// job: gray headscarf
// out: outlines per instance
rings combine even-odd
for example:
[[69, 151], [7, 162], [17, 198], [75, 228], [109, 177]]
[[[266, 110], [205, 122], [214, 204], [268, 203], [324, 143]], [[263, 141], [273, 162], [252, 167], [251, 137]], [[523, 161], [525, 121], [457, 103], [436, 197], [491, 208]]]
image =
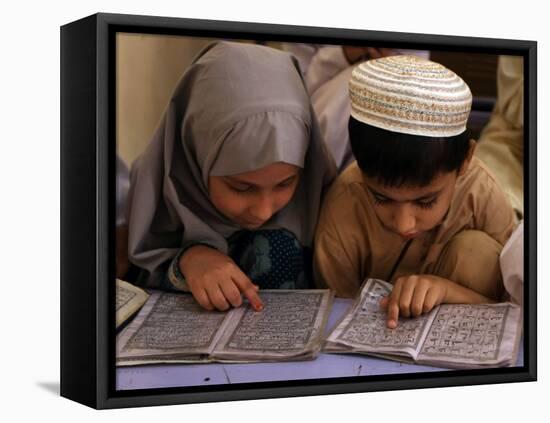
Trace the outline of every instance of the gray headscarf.
[[166, 270], [165, 264], [177, 254], [180, 249], [198, 242], [207, 244], [227, 254], [226, 238], [242, 228], [221, 214], [209, 200], [208, 175], [225, 176], [256, 170], [276, 162], [285, 162], [303, 168], [297, 190], [288, 204], [271, 218], [261, 229], [285, 228], [294, 234], [304, 247], [312, 245], [323, 190], [336, 175], [334, 162], [326, 148], [295, 58], [288, 53], [262, 46], [229, 42], [215, 42], [201, 51], [184, 74], [175, 91], [149, 146], [132, 166], [129, 199], [129, 260], [149, 273], [147, 284], [156, 285]]

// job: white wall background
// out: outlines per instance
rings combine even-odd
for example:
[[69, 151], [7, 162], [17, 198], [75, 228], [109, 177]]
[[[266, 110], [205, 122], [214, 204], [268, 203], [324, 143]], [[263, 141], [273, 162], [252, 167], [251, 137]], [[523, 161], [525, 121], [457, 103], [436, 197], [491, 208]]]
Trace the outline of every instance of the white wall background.
[[[550, 239], [549, 202], [544, 187], [550, 180], [548, 107], [550, 64], [547, 16], [540, 1], [498, 2], [463, 1], [451, 3], [432, 1], [361, 2], [345, 0], [330, 3], [280, 0], [269, 2], [219, 1], [116, 1], [95, 0], [63, 3], [25, 1], [6, 3], [2, 7], [0, 85], [2, 110], [0, 168], [2, 189], [2, 297], [0, 301], [1, 344], [0, 375], [1, 402], [0, 413], [3, 421], [27, 421], [33, 419], [91, 421], [101, 418], [107, 421], [217, 421], [297, 421], [299, 417], [312, 421], [343, 422], [347, 419], [374, 421], [470, 422], [483, 420], [517, 422], [528, 419], [540, 422], [548, 408], [548, 351], [550, 303], [548, 253], [545, 240]], [[539, 41], [539, 131], [539, 234], [539, 383], [530, 383], [256, 401], [95, 412], [58, 396], [59, 370], [59, 26], [99, 11], [121, 13], [334, 27], [535, 40]]]

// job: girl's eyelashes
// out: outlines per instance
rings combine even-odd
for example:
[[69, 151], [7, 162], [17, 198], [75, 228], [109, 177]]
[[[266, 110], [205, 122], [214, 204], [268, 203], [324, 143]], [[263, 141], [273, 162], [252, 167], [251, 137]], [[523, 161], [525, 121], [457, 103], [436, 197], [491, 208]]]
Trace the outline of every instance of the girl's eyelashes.
[[293, 176], [278, 184], [277, 187], [280, 188], [285, 188], [291, 186], [296, 180], [296, 176]]
[[[243, 184], [238, 183], [226, 182], [228, 187], [235, 192], [240, 193], [250, 193], [255, 191], [259, 189], [253, 185]], [[284, 189], [289, 187], [293, 185], [296, 180], [295, 176], [287, 179], [280, 183], [275, 186], [275, 189]]]
[[228, 184], [229, 188], [234, 191], [238, 193], [246, 193], [251, 191], [252, 190], [252, 186], [251, 185], [241, 184], [236, 185], [232, 184]]

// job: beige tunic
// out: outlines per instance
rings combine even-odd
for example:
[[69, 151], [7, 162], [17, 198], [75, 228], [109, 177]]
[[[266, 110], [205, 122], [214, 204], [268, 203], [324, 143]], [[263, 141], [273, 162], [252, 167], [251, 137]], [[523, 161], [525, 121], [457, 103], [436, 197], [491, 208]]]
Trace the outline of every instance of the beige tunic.
[[[337, 296], [352, 297], [357, 293], [361, 283], [367, 277], [387, 279], [405, 243], [400, 236], [384, 228], [375, 213], [373, 202], [364, 183], [362, 173], [355, 161], [340, 175], [331, 187], [324, 201], [315, 237], [314, 274], [317, 285], [335, 290]], [[442, 266], [438, 261], [445, 246], [456, 235], [465, 230], [483, 231], [502, 246], [509, 237], [516, 225], [512, 208], [491, 174], [478, 158], [474, 158], [465, 174], [458, 179], [449, 210], [442, 222], [424, 235], [414, 239], [396, 271], [392, 280], [402, 275], [432, 273], [434, 268]], [[479, 260], [471, 266], [477, 266], [482, 273], [486, 264]]]
[[523, 183], [523, 115], [524, 87], [523, 58], [511, 56], [500, 56], [497, 74], [497, 101], [489, 122], [480, 135], [479, 144], [475, 154], [490, 168], [503, 188], [519, 217], [523, 217], [523, 194], [524, 190]]

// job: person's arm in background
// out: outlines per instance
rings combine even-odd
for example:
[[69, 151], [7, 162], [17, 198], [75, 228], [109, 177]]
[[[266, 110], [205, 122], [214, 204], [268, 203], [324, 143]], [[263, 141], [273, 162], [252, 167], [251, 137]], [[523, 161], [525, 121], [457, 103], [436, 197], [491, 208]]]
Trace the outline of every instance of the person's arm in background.
[[496, 177], [511, 203], [519, 219], [523, 218], [523, 204], [524, 200], [523, 187], [523, 100], [524, 96], [523, 87], [524, 83], [523, 66], [523, 58], [514, 56], [500, 56], [497, 69], [497, 95], [495, 107], [492, 112], [489, 121], [481, 133], [476, 151], [476, 155], [487, 165]]
[[429, 59], [429, 51], [408, 50], [351, 46], [324, 45], [297, 43], [283, 43], [283, 49], [291, 53], [298, 59], [306, 85], [309, 94], [326, 143], [337, 165], [339, 172], [346, 168], [354, 159], [349, 142], [347, 123], [349, 119], [350, 111], [348, 89], [348, 83], [351, 72], [355, 64], [368, 59], [374, 59], [390, 55], [401, 54], [412, 54]]
[[349, 143], [348, 126], [350, 111], [348, 88], [348, 83], [353, 67], [350, 63], [355, 63], [364, 59], [369, 53], [378, 57], [391, 52], [386, 49], [380, 51], [370, 48], [348, 46], [342, 47], [335, 47], [325, 48], [317, 54], [309, 68], [309, 72], [306, 79], [309, 88], [313, 106], [323, 133], [327, 145], [334, 158], [340, 172], [348, 166], [354, 159]]
[[[306, 72], [306, 86], [311, 96], [321, 87], [337, 75], [343, 70], [351, 66], [366, 60], [374, 59], [404, 53], [409, 51], [384, 48], [363, 47], [355, 46], [324, 46], [317, 49], [316, 53], [312, 56]], [[411, 51], [410, 54], [416, 54], [425, 57], [429, 56], [429, 52]]]
[[345, 51], [348, 47], [332, 45], [309, 44], [303, 43], [283, 43], [283, 49], [293, 54], [298, 60], [309, 94], [312, 95], [318, 88], [336, 75], [342, 70], [346, 68], [356, 61], [365, 53], [363, 47], [350, 47], [349, 59]]
[[350, 66], [365, 60], [374, 59], [399, 54], [410, 54], [419, 56], [428, 59], [430, 51], [381, 48], [353, 46], [323, 45], [319, 44], [295, 43], [282, 43], [282, 48], [291, 53], [297, 58], [306, 81], [308, 91], [311, 95], [320, 87], [346, 68]]
[[313, 95], [321, 86], [329, 81], [344, 69], [350, 66], [350, 64], [345, 56], [343, 47], [339, 46], [323, 46], [317, 50], [316, 54], [312, 58], [305, 76], [306, 84], [309, 94]]
[[301, 69], [302, 76], [306, 77], [305, 76], [307, 73], [311, 62], [314, 56], [317, 52], [321, 45], [316, 44], [296, 43], [282, 43], [282, 49], [293, 54], [298, 61]]

